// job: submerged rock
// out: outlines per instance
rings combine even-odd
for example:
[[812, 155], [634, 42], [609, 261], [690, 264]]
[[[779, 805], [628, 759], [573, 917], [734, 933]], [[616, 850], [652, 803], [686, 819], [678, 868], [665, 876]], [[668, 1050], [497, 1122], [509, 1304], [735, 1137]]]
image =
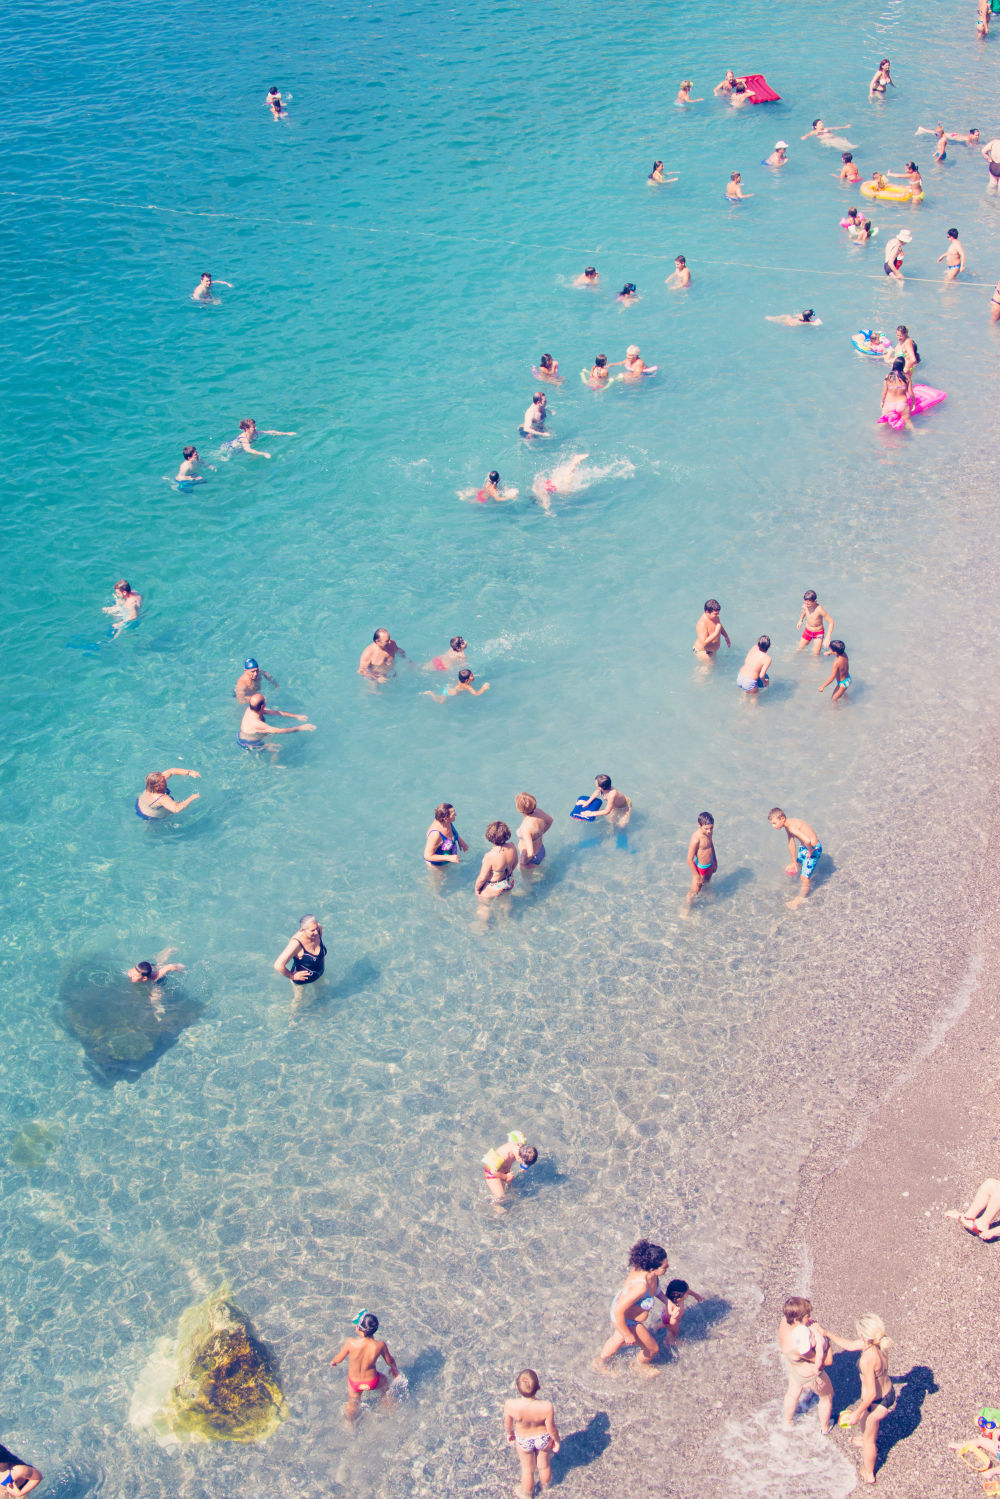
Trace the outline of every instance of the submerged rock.
[[284, 1402], [274, 1354], [258, 1337], [248, 1318], [230, 1299], [230, 1287], [224, 1284], [205, 1300], [188, 1309], [181, 1317], [176, 1344], [165, 1338], [158, 1343], [132, 1398], [131, 1419], [134, 1426], [151, 1428], [161, 1442], [223, 1440], [247, 1443], [262, 1440], [271, 1434], [284, 1416]]
[[44, 1166], [59, 1140], [62, 1131], [56, 1126], [50, 1126], [39, 1120], [29, 1122], [11, 1137], [6, 1161], [13, 1169], [28, 1171]]
[[112, 1085], [119, 1080], [134, 1081], [174, 1043], [183, 1030], [197, 1021], [206, 1006], [190, 997], [172, 976], [159, 985], [133, 984], [111, 960], [98, 957], [82, 961], [67, 973], [60, 990], [60, 1020], [65, 1029], [80, 1042], [96, 1079]]

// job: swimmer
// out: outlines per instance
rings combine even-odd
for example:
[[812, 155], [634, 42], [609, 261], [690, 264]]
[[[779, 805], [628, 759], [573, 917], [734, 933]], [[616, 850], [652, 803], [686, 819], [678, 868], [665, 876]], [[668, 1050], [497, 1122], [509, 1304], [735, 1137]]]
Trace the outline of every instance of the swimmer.
[[[198, 472], [201, 462], [197, 449], [189, 444], [182, 449], [182, 461], [174, 480], [174, 484], [187, 483], [201, 483], [206, 482], [205, 478]], [[214, 466], [209, 465], [214, 473]]]
[[163, 950], [154, 960], [142, 960], [126, 970], [126, 975], [132, 983], [157, 983], [171, 972], [185, 972], [185, 966], [177, 963], [166, 963], [165, 959], [177, 950], [174, 946]]
[[793, 862], [786, 869], [786, 875], [793, 878], [798, 872], [800, 879], [800, 895], [790, 903], [793, 908], [801, 904], [810, 892], [810, 880], [815, 871], [823, 852], [822, 845], [815, 831], [800, 818], [788, 818], [781, 808], [773, 807], [768, 815], [768, 820], [773, 827], [785, 831], [788, 841], [789, 854]]
[[839, 180], [853, 184], [861, 180], [861, 173], [853, 159], [853, 153], [846, 151], [841, 153], [843, 165], [838, 175]]
[[863, 217], [858, 208], [853, 206], [848, 208], [845, 216], [846, 224], [842, 224], [841, 227], [847, 227], [849, 233], [855, 232], [859, 223]]
[[274, 970], [282, 976], [288, 978], [293, 986], [293, 996], [299, 997], [297, 991], [319, 980], [324, 973], [327, 950], [323, 941], [322, 928], [315, 915], [308, 914], [301, 917], [298, 932], [287, 944], [273, 964]]
[[577, 469], [590, 455], [583, 453], [573, 455], [568, 461], [552, 469], [548, 475], [540, 474], [536, 476], [532, 486], [532, 493], [546, 512], [551, 513], [550, 497], [555, 494], [570, 494], [579, 487], [576, 481]]
[[383, 682], [396, 675], [394, 666], [396, 655], [406, 660], [406, 654], [391, 637], [390, 632], [384, 628], [379, 628], [374, 632], [373, 641], [362, 653], [357, 674], [364, 676], [377, 683]]
[[780, 167], [786, 164], [788, 159], [787, 153], [789, 144], [779, 139], [770, 155], [765, 159], [764, 164], [770, 167]]
[[714, 95], [729, 94], [732, 92], [737, 80], [733, 71], [727, 70], [724, 78], [713, 90]]
[[632, 344], [627, 350], [623, 364], [625, 376], [633, 378], [643, 375], [649, 369], [646, 363], [640, 356], [640, 347]]
[[333, 1368], [348, 1359], [347, 1375], [349, 1395], [345, 1408], [345, 1418], [350, 1424], [359, 1415], [362, 1392], [372, 1392], [382, 1388], [384, 1401], [389, 1392], [387, 1377], [377, 1368], [378, 1360], [383, 1360], [393, 1380], [399, 1378], [400, 1371], [385, 1341], [374, 1338], [379, 1326], [379, 1318], [364, 1309], [352, 1320], [359, 1334], [348, 1338], [330, 1363]]
[[920, 361], [920, 356], [914, 340], [910, 335], [906, 325], [897, 325], [896, 332], [897, 342], [895, 348], [884, 356], [884, 362], [891, 365], [900, 355], [904, 362], [904, 372], [907, 377], [911, 376], [914, 368]]
[[35, 1466], [26, 1463], [10, 1451], [7, 1447], [0, 1443], [0, 1487], [15, 1495], [26, 1495], [32, 1492], [42, 1480], [43, 1475]]
[[860, 216], [856, 224], [849, 231], [850, 236], [854, 243], [860, 245], [868, 242], [872, 236], [873, 228], [871, 220]]
[[528, 1170], [537, 1161], [538, 1152], [518, 1131], [512, 1131], [506, 1142], [495, 1150], [488, 1151], [482, 1162], [484, 1175], [488, 1190], [495, 1201], [502, 1200], [508, 1187], [520, 1173]]
[[574, 287], [595, 286], [599, 283], [599, 277], [597, 269], [592, 266], [588, 266], [582, 273], [575, 278], [573, 283]]
[[457, 666], [465, 664], [467, 643], [463, 637], [457, 635], [450, 638], [449, 648], [426, 664], [425, 669], [446, 672]]
[[884, 271], [885, 275], [901, 283], [905, 280], [902, 271], [904, 256], [903, 246], [909, 244], [912, 240], [912, 232], [905, 228], [899, 230], [897, 235], [891, 238], [886, 244], [884, 254]]
[[870, 101], [875, 95], [884, 96], [888, 86], [895, 86], [891, 78], [890, 65], [888, 58], [883, 58], [880, 62], [878, 70], [871, 80], [869, 88], [869, 95]]
[[675, 269], [665, 280], [665, 284], [672, 289], [680, 289], [688, 287], [691, 283], [691, 272], [687, 265], [685, 256], [679, 254], [675, 259]]
[[917, 164], [912, 161], [906, 162], [904, 173], [900, 174], [888, 172], [883, 175], [887, 179], [905, 180], [914, 196], [923, 192], [923, 183]]
[[[279, 748], [265, 743], [265, 736], [315, 731], [316, 726], [308, 722], [306, 716], [266, 707], [266, 700], [262, 694], [256, 692], [248, 699], [236, 738], [239, 745], [246, 750], [257, 751], [266, 748], [275, 752]], [[285, 717], [297, 720], [296, 727], [273, 727], [266, 723], [264, 715]]]
[[545, 431], [545, 425], [548, 415], [547, 401], [543, 392], [536, 392], [533, 397], [532, 403], [527, 409], [522, 420], [521, 429], [522, 435], [526, 437], [547, 436], [552, 435]]
[[522, 870], [540, 865], [547, 856], [542, 837], [553, 826], [553, 818], [538, 806], [536, 799], [528, 793], [520, 793], [515, 796], [515, 807], [522, 815], [522, 821], [516, 833]]
[[427, 832], [423, 857], [426, 863], [432, 866], [441, 866], [447, 863], [460, 863], [459, 851], [468, 852], [470, 847], [459, 835], [454, 825], [455, 809], [452, 804], [444, 803], [435, 809], [434, 820]]
[[950, 227], [947, 232], [947, 237], [950, 243], [945, 253], [938, 257], [938, 264], [945, 260], [945, 281], [953, 281], [966, 269], [965, 253], [959, 239], [958, 230]]
[[487, 903], [513, 890], [514, 874], [518, 864], [518, 851], [511, 843], [511, 830], [504, 821], [493, 821], [486, 827], [485, 836], [491, 847], [484, 856], [475, 884], [475, 893], [481, 903], [479, 914], [485, 920], [488, 914]]
[[719, 650], [722, 638], [726, 641], [727, 648], [731, 648], [731, 640], [720, 620], [721, 607], [718, 601], [712, 598], [705, 602], [703, 613], [696, 624], [696, 639], [692, 647], [693, 651], [705, 662], [711, 662]]
[[550, 1454], [560, 1451], [560, 1436], [555, 1423], [553, 1402], [537, 1398], [540, 1379], [533, 1369], [524, 1369], [515, 1380], [518, 1397], [504, 1401], [503, 1415], [504, 1427], [508, 1441], [516, 1445], [520, 1463], [520, 1492], [528, 1499], [533, 1499], [536, 1470], [542, 1490], [549, 1489], [552, 1481]]
[[201, 273], [199, 284], [191, 294], [191, 300], [204, 303], [209, 302], [217, 304], [219, 299], [213, 296], [213, 287], [221, 285], [233, 290], [233, 284], [220, 280], [214, 281], [210, 273]]
[[518, 496], [518, 489], [502, 486], [499, 471], [491, 470], [479, 489], [466, 489], [457, 491], [458, 497], [464, 500], [472, 500], [485, 505], [491, 501], [501, 502], [513, 500]]
[[804, 593], [802, 607], [796, 628], [803, 631], [796, 651], [801, 651], [811, 644], [814, 656], [820, 656], [826, 639], [831, 635], [835, 625], [834, 620], [818, 602], [816, 592], [810, 589]]
[[265, 678], [276, 689], [279, 685], [270, 673], [260, 667], [254, 658], [246, 658], [244, 664], [244, 670], [238, 679], [234, 687], [234, 696], [240, 701], [245, 703], [249, 701], [251, 697], [258, 693], [261, 677]]
[[624, 305], [629, 305], [640, 299], [637, 290], [635, 283], [626, 283], [618, 295], [617, 300]]
[[757, 644], [748, 653], [743, 666], [737, 676], [737, 685], [752, 698], [756, 698], [761, 690], [769, 685], [768, 673], [772, 658], [768, 653], [771, 645], [770, 636], [763, 635], [758, 638]]
[[899, 413], [905, 428], [911, 432], [915, 430], [911, 420], [914, 398], [911, 379], [905, 370], [905, 361], [903, 356], [894, 358], [892, 366], [884, 381], [880, 410], [881, 414]]
[[558, 373], [558, 361], [554, 361], [552, 355], [544, 352], [540, 357], [537, 373], [538, 378], [555, 384], [562, 384], [562, 379]]
[[730, 96], [730, 106], [733, 108], [740, 108], [752, 103], [752, 97], [747, 88], [746, 83], [742, 80], [737, 80], [732, 89]]
[[268, 91], [263, 102], [265, 107], [272, 107], [275, 103], [282, 104], [282, 95], [276, 86], [271, 86]]
[[660, 160], [656, 160], [647, 179], [648, 183], [653, 184], [663, 184], [669, 182], [675, 182], [680, 179], [676, 174], [672, 174], [669, 178], [664, 176], [663, 169], [663, 162]]
[[689, 80], [683, 80], [674, 102], [677, 105], [686, 105], [705, 101], [702, 99], [692, 99], [690, 94], [694, 84]]
[[989, 171], [988, 187], [989, 191], [997, 191], [1000, 186], [1000, 137], [990, 141], [981, 147], [981, 154], [987, 162]]
[[285, 432], [272, 429], [258, 429], [254, 419], [240, 419], [240, 431], [238, 436], [224, 444], [224, 449], [231, 451], [241, 450], [254, 456], [261, 456], [267, 459], [271, 459], [271, 454], [261, 449], [255, 449], [252, 445], [254, 440], [264, 435], [272, 436], [276, 435], [293, 437], [298, 435], [294, 432]]
[[606, 354], [598, 354], [595, 359], [587, 378], [588, 384], [595, 389], [602, 388], [608, 383], [610, 366]]
[[273, 97], [269, 97], [267, 102], [271, 110], [272, 116], [276, 120], [282, 118], [287, 117], [288, 112], [283, 103], [280, 94]]
[[980, 131], [975, 128], [971, 128], [966, 132], [947, 132], [947, 139], [968, 146], [978, 145], [980, 142]]
[[688, 905], [695, 899], [717, 871], [717, 861], [713, 838], [714, 828], [714, 817], [708, 812], [703, 812], [698, 815], [698, 825], [689, 842], [687, 857], [687, 863], [692, 872], [692, 883], [687, 895], [686, 901]]
[[726, 187], [726, 197], [731, 201], [739, 201], [753, 197], [753, 194], [747, 194], [743, 192], [741, 184], [741, 174], [738, 172], [733, 172], [729, 182]]
[[766, 315], [766, 320], [789, 326], [812, 325], [821, 325], [821, 320], [816, 319], [813, 309], [805, 309], [801, 313], [793, 315], [786, 314], [780, 315]]
[[706, 1298], [689, 1287], [688, 1283], [680, 1278], [669, 1281], [665, 1291], [666, 1298], [662, 1324], [666, 1332], [667, 1347], [673, 1349], [681, 1330], [681, 1324], [688, 1308], [685, 1303], [689, 1297], [700, 1305]]
[[626, 794], [613, 786], [610, 776], [605, 773], [595, 776], [595, 786], [597, 794], [602, 798], [604, 805], [600, 810], [592, 814], [591, 820], [607, 816], [613, 825], [621, 829], [626, 827], [630, 821], [632, 806], [630, 799]]
[[449, 696], [456, 696], [462, 693], [467, 692], [474, 696], [478, 696], [488, 690], [491, 685], [487, 682], [478, 690], [472, 685], [476, 680], [470, 668], [464, 667], [459, 670], [457, 683], [448, 687], [443, 695], [427, 690], [421, 695], [428, 695], [440, 702], [445, 702]]
[[831, 640], [829, 649], [836, 659], [830, 675], [818, 689], [821, 694], [831, 683], [835, 684], [835, 689], [832, 695], [832, 701], [837, 701], [845, 695], [847, 690], [852, 684], [849, 662], [844, 642], [839, 640]]
[[646, 1325], [657, 1299], [665, 1304], [665, 1294], [659, 1289], [659, 1276], [669, 1270], [668, 1255], [663, 1247], [644, 1239], [632, 1246], [629, 1255], [629, 1271], [622, 1287], [613, 1300], [610, 1315], [613, 1331], [594, 1362], [596, 1368], [603, 1370], [608, 1360], [624, 1346], [639, 1346], [638, 1361], [643, 1373], [651, 1378], [660, 1371], [649, 1368], [659, 1353], [658, 1343]]
[[114, 586], [113, 590], [115, 602], [110, 606], [103, 606], [101, 611], [113, 617], [114, 623], [112, 627], [113, 634], [117, 636], [126, 626], [136, 620], [141, 610], [143, 599], [141, 594], [133, 590], [128, 580], [120, 579]]
[[180, 802], [175, 801], [169, 792], [168, 785], [169, 777], [178, 776], [200, 778], [200, 772], [177, 767], [173, 767], [158, 773], [151, 773], [145, 777], [145, 788], [138, 796], [135, 805], [137, 815], [144, 820], [161, 820], [184, 809], [201, 796], [195, 792]]
[[826, 126], [820, 117], [813, 121], [812, 129], [800, 138], [805, 141], [811, 137], [817, 137], [823, 145], [830, 143], [829, 138], [835, 136], [838, 131], [849, 129], [849, 124], [832, 127]]

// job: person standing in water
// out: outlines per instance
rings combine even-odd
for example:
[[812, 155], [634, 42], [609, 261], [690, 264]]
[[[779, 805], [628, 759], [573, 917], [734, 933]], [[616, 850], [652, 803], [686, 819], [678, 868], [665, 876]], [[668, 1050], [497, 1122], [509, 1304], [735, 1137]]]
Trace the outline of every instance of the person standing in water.
[[945, 281], [953, 281], [966, 269], [965, 253], [960, 241], [958, 230], [950, 227], [947, 232], [947, 237], [950, 242], [946, 251], [938, 259], [938, 264], [945, 260]]
[[726, 197], [731, 201], [742, 201], [753, 197], [753, 194], [747, 194], [743, 192], [741, 182], [741, 174], [738, 172], [733, 172], [726, 188]]
[[687, 105], [699, 102], [706, 102], [702, 99], [692, 99], [691, 92], [693, 85], [692, 81], [688, 80], [683, 80], [674, 102], [677, 105]]
[[362, 1393], [383, 1389], [383, 1399], [388, 1392], [388, 1379], [377, 1367], [380, 1358], [385, 1363], [393, 1380], [400, 1378], [400, 1371], [385, 1341], [375, 1337], [379, 1324], [378, 1317], [364, 1309], [352, 1320], [358, 1334], [347, 1339], [329, 1364], [334, 1367], [347, 1360], [349, 1397], [345, 1407], [345, 1418], [349, 1423], [355, 1420], [359, 1413]]
[[639, 1346], [638, 1363], [643, 1373], [652, 1378], [660, 1372], [650, 1367], [659, 1354], [659, 1347], [647, 1325], [656, 1300], [666, 1303], [659, 1287], [659, 1276], [669, 1271], [668, 1255], [663, 1247], [644, 1239], [632, 1246], [629, 1255], [629, 1271], [622, 1287], [612, 1302], [610, 1316], [613, 1331], [594, 1362], [596, 1368], [603, 1370], [608, 1360], [624, 1346]]
[[516, 1446], [520, 1462], [520, 1490], [527, 1499], [533, 1499], [536, 1471], [543, 1490], [549, 1488], [552, 1482], [550, 1454], [560, 1450], [560, 1436], [556, 1426], [553, 1402], [537, 1398], [541, 1381], [533, 1369], [525, 1369], [516, 1377], [517, 1398], [505, 1400], [503, 1412], [504, 1427], [508, 1441]]
[[545, 425], [548, 415], [547, 401], [544, 393], [539, 391], [534, 394], [531, 405], [526, 409], [521, 426], [521, 434], [526, 437], [549, 435], [545, 430]]
[[433, 867], [440, 867], [449, 863], [456, 864], [460, 862], [459, 851], [469, 852], [469, 845], [460, 837], [454, 824], [455, 808], [450, 804], [443, 803], [436, 808], [433, 821], [427, 832], [423, 856], [426, 863]]
[[770, 636], [762, 635], [748, 653], [743, 666], [737, 676], [737, 683], [742, 691], [755, 698], [761, 690], [769, 685], [769, 669], [772, 657], [768, 654], [771, 645]]
[[290, 980], [293, 986], [293, 995], [302, 988], [317, 981], [324, 973], [327, 950], [323, 941], [322, 928], [314, 914], [300, 917], [299, 931], [286, 945], [273, 965], [275, 971]]
[[359, 663], [358, 674], [364, 676], [377, 683], [382, 683], [395, 674], [395, 659], [397, 655], [406, 660], [406, 654], [392, 638], [388, 629], [381, 627], [374, 632], [372, 644], [363, 651]]
[[792, 904], [799, 905], [810, 893], [810, 881], [823, 853], [822, 845], [814, 829], [800, 818], [788, 818], [781, 808], [773, 807], [768, 815], [768, 820], [773, 827], [786, 833], [790, 857], [793, 861], [786, 869], [786, 875], [793, 879], [798, 872], [800, 879], [800, 894]]
[[696, 625], [696, 639], [691, 649], [705, 662], [711, 662], [719, 650], [721, 641], [725, 640], [727, 648], [731, 648], [731, 640], [720, 620], [721, 606], [717, 600], [713, 598], [705, 601], [704, 610]]
[[710, 812], [703, 812], [698, 815], [698, 825], [689, 842], [687, 857], [687, 863], [692, 872], [692, 883], [686, 899], [688, 905], [698, 896], [717, 871], [717, 860], [714, 845], [714, 818]]
[[204, 476], [199, 473], [201, 462], [197, 449], [191, 444], [182, 449], [182, 461], [173, 482], [177, 484], [193, 484], [206, 482]]
[[26, 1495], [32, 1492], [42, 1480], [42, 1473], [33, 1465], [26, 1463], [7, 1448], [4, 1444], [0, 1443], [0, 1488], [7, 1490], [13, 1495]]
[[603, 800], [603, 807], [592, 814], [588, 820], [594, 821], [598, 818], [608, 817], [613, 825], [620, 829], [626, 828], [630, 820], [632, 808], [631, 799], [622, 791], [614, 787], [610, 776], [602, 773], [595, 777], [596, 794]]
[[823, 649], [825, 640], [832, 632], [835, 626], [834, 620], [818, 602], [816, 592], [810, 589], [803, 594], [803, 604], [796, 628], [803, 631], [796, 651], [801, 651], [811, 644], [814, 655], [819, 656]]
[[[262, 694], [256, 693], [248, 699], [236, 738], [239, 746], [248, 751], [259, 751], [267, 748], [276, 751], [278, 747], [266, 744], [265, 736], [315, 731], [316, 726], [308, 722], [305, 716], [266, 707], [266, 700]], [[266, 723], [264, 715], [285, 717], [297, 720], [295, 727], [274, 727]]]
[[244, 670], [234, 686], [234, 695], [239, 702], [249, 702], [250, 698], [259, 693], [261, 677], [265, 678], [276, 689], [279, 685], [272, 675], [260, 667], [254, 658], [246, 658], [244, 662]]
[[665, 280], [665, 284], [671, 289], [680, 289], [685, 288], [691, 284], [691, 272], [687, 265], [685, 255], [677, 255], [675, 259], [675, 269]]
[[779, 139], [770, 155], [765, 159], [764, 164], [770, 167], [780, 167], [786, 164], [788, 159], [787, 153], [789, 144]]
[[779, 1347], [789, 1378], [783, 1404], [784, 1425], [789, 1428], [793, 1425], [795, 1413], [800, 1400], [808, 1392], [815, 1393], [819, 1399], [818, 1412], [821, 1432], [829, 1432], [834, 1392], [830, 1380], [823, 1369], [829, 1346], [828, 1335], [812, 1320], [812, 1305], [805, 1297], [791, 1296], [785, 1301], [778, 1336]]
[[169, 793], [168, 782], [173, 775], [200, 778], [200, 772], [183, 768], [173, 767], [158, 773], [152, 773], [146, 776], [144, 789], [136, 800], [135, 809], [138, 816], [144, 820], [161, 820], [184, 809], [200, 797], [200, 793], [194, 793], [178, 803]]
[[217, 303], [219, 299], [213, 295], [213, 286], [224, 286], [233, 290], [232, 284], [221, 280], [215, 281], [209, 273], [202, 273], [198, 284], [191, 295], [191, 299], [197, 302], [210, 302]]
[[833, 683], [836, 687], [832, 696], [832, 702], [841, 699], [852, 684], [849, 661], [844, 642], [839, 640], [831, 640], [829, 646], [830, 653], [836, 658], [829, 676], [818, 689], [819, 693], [824, 693], [825, 688]]
[[134, 622], [137, 618], [141, 610], [143, 599], [141, 594], [133, 590], [129, 581], [121, 578], [114, 586], [113, 592], [115, 601], [112, 605], [103, 607], [101, 611], [111, 616], [114, 622], [112, 628], [113, 634], [117, 636], [125, 626]]
[[872, 79], [869, 88], [869, 95], [870, 101], [875, 95], [884, 96], [888, 86], [895, 86], [891, 76], [889, 59], [883, 58], [880, 62], [878, 70]]
[[[486, 826], [485, 837], [491, 846], [483, 858], [479, 874], [475, 884], [475, 894], [482, 903], [490, 902], [512, 891], [514, 884], [514, 875], [518, 862], [518, 851], [511, 843], [511, 830], [505, 822], [495, 821]], [[484, 903], [479, 910], [484, 919], [487, 914], [487, 908]]]
[[528, 1143], [524, 1135], [515, 1130], [509, 1133], [507, 1141], [500, 1147], [487, 1151], [482, 1160], [484, 1179], [491, 1197], [497, 1202], [502, 1202], [508, 1188], [516, 1179], [519, 1174], [528, 1170], [536, 1163], [538, 1156], [537, 1148]]
[[536, 798], [526, 792], [515, 795], [515, 807], [521, 814], [523, 819], [517, 831], [520, 866], [522, 870], [540, 865], [547, 854], [543, 842], [544, 835], [552, 827], [554, 819], [537, 805]]
[[839, 1424], [847, 1429], [858, 1428], [852, 1442], [862, 1449], [859, 1475], [864, 1483], [874, 1486], [878, 1434], [881, 1422], [896, 1405], [896, 1393], [888, 1371], [888, 1350], [893, 1345], [878, 1314], [866, 1313], [856, 1323], [857, 1339], [844, 1339], [830, 1332], [829, 1338], [842, 1349], [860, 1352], [859, 1369], [861, 1380], [861, 1394], [859, 1400], [841, 1415]]

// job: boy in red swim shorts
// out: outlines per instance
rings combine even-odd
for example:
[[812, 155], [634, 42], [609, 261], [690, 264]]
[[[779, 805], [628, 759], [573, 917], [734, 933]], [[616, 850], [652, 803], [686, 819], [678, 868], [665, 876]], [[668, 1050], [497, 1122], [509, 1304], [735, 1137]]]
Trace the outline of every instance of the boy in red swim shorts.
[[364, 1309], [353, 1319], [353, 1324], [358, 1330], [358, 1335], [347, 1339], [331, 1363], [332, 1368], [347, 1359], [349, 1396], [345, 1409], [345, 1418], [351, 1423], [359, 1413], [362, 1393], [383, 1389], [383, 1399], [388, 1391], [389, 1381], [377, 1368], [378, 1359], [383, 1359], [393, 1379], [399, 1378], [399, 1369], [385, 1341], [374, 1337], [380, 1323], [375, 1315]]
[[823, 649], [824, 639], [832, 636], [835, 625], [834, 620], [817, 601], [817, 596], [815, 590], [807, 590], [803, 596], [803, 604], [797, 628], [803, 629], [797, 651], [801, 651], [811, 644], [814, 655], [819, 655]]

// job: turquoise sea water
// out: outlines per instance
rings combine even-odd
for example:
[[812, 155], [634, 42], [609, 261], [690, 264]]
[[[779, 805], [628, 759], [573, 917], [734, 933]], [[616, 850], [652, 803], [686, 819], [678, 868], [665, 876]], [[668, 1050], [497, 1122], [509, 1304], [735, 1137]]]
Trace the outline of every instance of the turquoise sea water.
[[[710, 1408], [741, 1359], [768, 1358], [756, 1315], [761, 1256], [787, 1220], [798, 1165], [820, 1128], [853, 1129], [873, 1086], [894, 1078], [948, 1008], [947, 958], [963, 949], [965, 864], [952, 828], [976, 823], [994, 689], [980, 624], [997, 591], [991, 417], [997, 391], [988, 288], [939, 285], [945, 229], [959, 226], [974, 281], [994, 284], [997, 203], [978, 152], [955, 146], [938, 170], [918, 123], [995, 130], [994, 46], [976, 44], [966, 6], [811, 9], [778, 33], [771, 8], [752, 2], [721, 29], [690, 4], [584, 15], [569, 5], [337, 9], [302, 0], [213, 16], [191, 7], [15, 5], [0, 30], [18, 69], [1, 200], [8, 292], [4, 339], [3, 653], [9, 691], [3, 777], [8, 1136], [41, 1119], [59, 1138], [46, 1166], [7, 1177], [8, 1359], [2, 1433], [72, 1494], [236, 1493], [279, 1481], [304, 1495], [492, 1494], [515, 1479], [496, 1413], [516, 1369], [532, 1363], [558, 1400], [574, 1492], [619, 1496]], [[266, 1446], [165, 1451], [128, 1422], [132, 1393], [156, 1339], [224, 1275], [281, 1360], [290, 1418]], [[82, 961], [119, 969], [170, 944], [205, 1014], [138, 1080], [100, 1087], [59, 1021], [59, 985]], [[643, 1232], [667, 1242], [675, 1269], [713, 1297], [685, 1359], [649, 1388], [590, 1372], [630, 1243]], [[849, 125], [861, 170], [924, 168], [925, 203], [872, 214], [883, 233], [911, 226], [905, 290], [885, 283], [879, 245], [851, 249], [837, 223], [855, 196], [832, 180], [840, 154], [799, 139], [816, 115]], [[556, 816], [543, 876], [484, 930], [471, 890], [484, 827], [525, 788]], [[413, 1389], [407, 1406], [344, 1433], [342, 1375], [326, 1366], [361, 1304], [374, 1309]], [[875, 428], [881, 374], [851, 351], [851, 332], [904, 320], [918, 340], [922, 377], [950, 394], [911, 437]], [[411, 670], [377, 692], [355, 676], [358, 655], [381, 623], [423, 664], [461, 630], [486, 696], [438, 704], [420, 693], [440, 678]], [[250, 653], [280, 680], [274, 702], [318, 724], [265, 765], [237, 750], [231, 687]], [[801, 592], [815, 586], [848, 644], [855, 686], [842, 708], [815, 692], [828, 667], [794, 654]], [[788, 913], [783, 841], [765, 821], [774, 801], [814, 823], [829, 854], [812, 900]], [[307, 910], [324, 922], [329, 977], [298, 1013], [270, 965]], [[477, 1162], [513, 1126], [538, 1140], [542, 1160], [505, 1217], [486, 1204]], [[131, 806], [150, 769], [195, 766], [202, 799], [168, 827], [141, 824]], [[712, 900], [682, 923], [686, 841], [704, 807], [715, 813], [720, 868]], [[473, 853], [435, 890], [419, 857], [434, 806], [451, 799]], [[605, 769], [636, 805], [627, 838], [577, 827], [567, 810]], [[766, 1450], [750, 1478], [720, 1451], [700, 1460], [700, 1492], [797, 1493]], [[636, 341], [661, 373], [638, 389], [584, 390], [575, 371]], [[553, 439], [529, 449], [516, 435], [543, 349], [569, 377], [551, 396]], [[726, 66], [767, 73], [784, 102], [736, 114], [710, 95]], [[690, 656], [694, 624], [708, 595], [719, 596], [734, 650], [706, 675]], [[545, 514], [528, 497], [534, 475], [585, 451], [590, 483]], [[762, 629], [774, 637], [773, 688], [756, 705], [734, 687], [741, 656]], [[100, 608], [123, 575], [147, 597], [140, 626], [108, 644]], [[243, 415], [298, 436], [261, 439], [273, 461], [217, 457]], [[166, 484], [187, 441], [219, 470], [191, 497]], [[495, 465], [523, 499], [491, 508], [457, 498]], [[867, 104], [867, 81], [885, 52], [900, 85], [885, 103]], [[187, 300], [201, 269], [236, 284], [211, 308]], [[836, 1460], [821, 1457], [802, 1494], [846, 1492]], [[809, 305], [823, 328], [788, 330], [763, 318]], [[695, 275], [686, 295], [662, 286], [680, 251]], [[682, 174], [676, 188], [645, 186], [654, 156]], [[780, 136], [793, 144], [782, 175], [757, 165]], [[709, 101], [685, 113], [671, 102], [684, 75]], [[294, 98], [278, 124], [261, 103], [271, 82]], [[723, 185], [738, 168], [754, 201], [730, 209]], [[623, 309], [613, 294], [630, 279], [642, 300]], [[570, 284], [593, 261], [599, 290]]]

